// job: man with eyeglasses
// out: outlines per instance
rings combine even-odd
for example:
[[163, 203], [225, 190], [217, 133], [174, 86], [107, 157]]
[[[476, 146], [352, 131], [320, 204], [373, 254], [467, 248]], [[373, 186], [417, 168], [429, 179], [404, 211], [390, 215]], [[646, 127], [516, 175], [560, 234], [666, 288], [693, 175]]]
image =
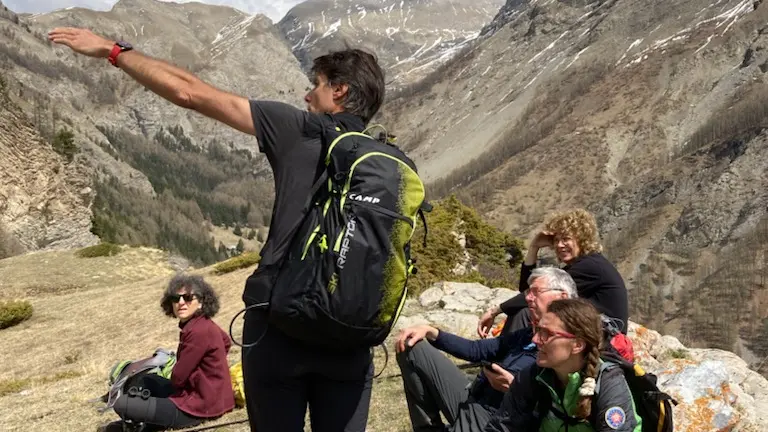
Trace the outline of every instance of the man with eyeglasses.
[[[509, 390], [519, 372], [535, 363], [536, 347], [532, 342], [533, 332], [531, 327], [504, 334], [497, 338], [469, 340], [428, 325], [421, 325], [402, 329], [396, 343], [397, 359], [401, 371], [411, 422], [415, 432], [445, 430], [441, 417], [441, 412], [450, 424], [447, 429], [451, 431], [481, 431], [499, 408], [505, 392]], [[530, 288], [524, 293], [534, 324], [545, 313], [549, 304], [558, 299], [577, 297], [576, 285], [571, 277], [563, 270], [553, 267], [536, 268], [528, 279]], [[466, 361], [484, 363], [482, 371], [472, 380], [441, 352], [445, 352]]]

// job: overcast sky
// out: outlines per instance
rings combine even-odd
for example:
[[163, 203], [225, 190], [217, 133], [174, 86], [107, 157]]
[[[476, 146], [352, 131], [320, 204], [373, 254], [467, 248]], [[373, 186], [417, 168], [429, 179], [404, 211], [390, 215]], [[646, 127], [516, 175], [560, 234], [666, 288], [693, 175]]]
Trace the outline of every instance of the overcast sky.
[[[23, 12], [40, 13], [73, 6], [90, 8], [96, 10], [109, 10], [117, 0], [2, 0], [4, 5], [16, 12]], [[223, 5], [228, 5], [249, 13], [262, 13], [266, 15], [274, 22], [279, 21], [287, 12], [291, 7], [303, 1], [304, 0], [200, 0], [204, 3]], [[188, 0], [173, 0], [182, 3], [190, 1]]]

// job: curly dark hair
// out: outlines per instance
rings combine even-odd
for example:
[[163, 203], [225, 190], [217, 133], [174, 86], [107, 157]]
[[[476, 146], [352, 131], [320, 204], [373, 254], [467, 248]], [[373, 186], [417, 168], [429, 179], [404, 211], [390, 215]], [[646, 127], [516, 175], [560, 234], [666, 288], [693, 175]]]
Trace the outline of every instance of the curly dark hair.
[[204, 281], [203, 277], [196, 275], [178, 274], [172, 278], [164, 292], [160, 305], [164, 313], [170, 317], [175, 317], [171, 296], [176, 295], [183, 288], [196, 296], [201, 305], [201, 309], [196, 313], [211, 318], [218, 312], [220, 306], [218, 297], [211, 285]]

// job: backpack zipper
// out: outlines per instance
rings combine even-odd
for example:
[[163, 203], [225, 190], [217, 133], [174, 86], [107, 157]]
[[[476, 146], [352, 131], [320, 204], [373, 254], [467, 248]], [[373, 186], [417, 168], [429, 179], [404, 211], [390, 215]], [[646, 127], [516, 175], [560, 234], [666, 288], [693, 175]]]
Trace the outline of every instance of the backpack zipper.
[[355, 205], [359, 205], [370, 209], [376, 212], [408, 222], [412, 228], [414, 225], [414, 221], [406, 216], [383, 207], [373, 204], [365, 202], [352, 201], [351, 204]]
[[[412, 219], [408, 217], [398, 213], [385, 208], [368, 203], [357, 202], [353, 202], [353, 204], [365, 207], [370, 209], [375, 212], [376, 212], [401, 220], [408, 222], [410, 225], [413, 232], [414, 230], [414, 223]], [[342, 240], [346, 232], [347, 227], [344, 224], [344, 227], [340, 232], [335, 242], [333, 250], [334, 252], [338, 253], [340, 250]]]

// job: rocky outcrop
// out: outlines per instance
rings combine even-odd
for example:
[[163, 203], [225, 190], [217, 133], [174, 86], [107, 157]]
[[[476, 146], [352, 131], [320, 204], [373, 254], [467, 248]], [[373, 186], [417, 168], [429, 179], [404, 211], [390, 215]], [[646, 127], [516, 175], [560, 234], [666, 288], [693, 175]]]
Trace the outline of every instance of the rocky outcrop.
[[[685, 347], [676, 337], [661, 334], [631, 321], [628, 334], [634, 345], [636, 363], [640, 364], [646, 371], [657, 375], [660, 388], [679, 401], [673, 412], [676, 432], [763, 431], [768, 421], [768, 380], [750, 369], [743, 360], [731, 352], [714, 349], [698, 349]], [[397, 325], [399, 329], [412, 325], [429, 323], [447, 331], [469, 338], [476, 338], [477, 319], [482, 310], [519, 293], [505, 288], [489, 288], [479, 284], [469, 283], [441, 282], [421, 294], [418, 299], [409, 300]]]
[[97, 242], [98, 238], [90, 232], [91, 222], [90, 206], [94, 197], [89, 178], [83, 167], [76, 162], [67, 163], [63, 157], [54, 152], [50, 144], [43, 140], [15, 105], [0, 95], [0, 164], [0, 226], [28, 251], [46, 249], [66, 249], [87, 246]]

